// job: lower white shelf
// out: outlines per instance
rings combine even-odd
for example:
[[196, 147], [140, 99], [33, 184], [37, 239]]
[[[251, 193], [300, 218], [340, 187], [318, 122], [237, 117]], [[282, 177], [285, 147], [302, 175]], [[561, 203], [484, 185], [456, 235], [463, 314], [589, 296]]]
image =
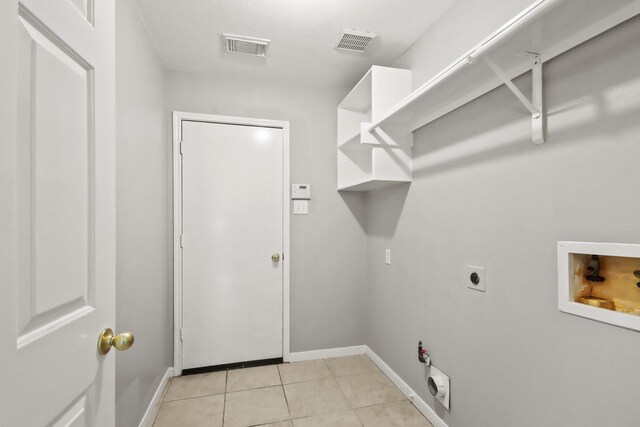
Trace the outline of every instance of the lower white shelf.
[[338, 186], [338, 191], [368, 191], [375, 190], [392, 186], [396, 185], [409, 183], [412, 182], [411, 179], [407, 180], [402, 180], [398, 181], [394, 180], [378, 180], [372, 179], [367, 181], [361, 182], [356, 182], [342, 186]]
[[353, 191], [368, 191], [412, 181], [412, 167], [411, 148], [391, 148], [364, 146], [358, 144], [347, 149], [338, 149], [338, 190]]
[[344, 149], [348, 147], [352, 146], [355, 144], [360, 144], [361, 137], [360, 132], [355, 133], [355, 132], [352, 134], [350, 134], [341, 141], [338, 142], [338, 147]]

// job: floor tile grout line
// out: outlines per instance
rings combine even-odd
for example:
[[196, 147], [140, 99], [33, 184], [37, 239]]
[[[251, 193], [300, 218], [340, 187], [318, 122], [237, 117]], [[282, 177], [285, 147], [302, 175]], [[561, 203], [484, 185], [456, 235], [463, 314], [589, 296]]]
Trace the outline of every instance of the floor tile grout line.
[[327, 359], [329, 358], [324, 358], [322, 359], [330, 373], [331, 373], [332, 377], [334, 377], [335, 378], [336, 376], [334, 372], [331, 368], [327, 362]]
[[255, 390], [259, 390], [268, 388], [277, 387], [283, 384], [273, 384], [271, 385], [263, 386], [234, 391], [229, 391], [224, 394], [233, 394], [250, 391]]
[[357, 415], [356, 411], [352, 409], [341, 409], [343, 410], [338, 410], [334, 411], [317, 413], [316, 414], [299, 417], [294, 419], [293, 417], [291, 420], [292, 422], [296, 420], [308, 419], [316, 417], [329, 415], [342, 413], [345, 412], [350, 412], [348, 411], [354, 412], [361, 426], [363, 426], [363, 423]]
[[435, 427], [431, 423], [429, 419], [423, 414], [421, 412], [410, 400], [406, 399], [403, 400], [393, 401], [364, 406], [356, 409], [355, 411], [362, 424], [364, 425], [364, 423], [358, 414], [357, 409], [365, 409], [380, 406], [380, 407], [385, 406], [402, 403], [406, 403], [408, 402], [418, 415], [426, 421], [430, 427]]
[[[282, 389], [285, 400], [286, 406], [287, 406], [287, 410], [289, 415], [289, 419], [292, 420], [292, 416], [288, 401], [288, 400], [282, 379], [282, 376], [279, 368], [277, 365], [277, 369], [280, 380], [280, 385]], [[293, 425], [293, 420], [292, 423]]]
[[[281, 378], [281, 383], [284, 385], [289, 385], [298, 384], [316, 381], [324, 380], [335, 377], [324, 361], [326, 359], [315, 359], [313, 360], [294, 362], [287, 362], [287, 364], [292, 364], [308, 362], [322, 361], [325, 368], [330, 375], [329, 377], [321, 377], [303, 380], [301, 381], [294, 381], [286, 383], [282, 380], [282, 375]], [[278, 365], [279, 366], [285, 365], [285, 363]], [[281, 371], [279, 370], [279, 371], [281, 375]]]
[[340, 387], [335, 378], [331, 377], [332, 378], [325, 378], [311, 381], [295, 383], [296, 384], [303, 384], [311, 382], [323, 381], [332, 380], [335, 382], [338, 387], [339, 392], [340, 392], [349, 405], [349, 408], [331, 411], [321, 412], [316, 413], [295, 418], [291, 417], [292, 421], [295, 419], [309, 418], [317, 416], [326, 415], [343, 411], [354, 410], [349, 399]]
[[[374, 364], [375, 369], [343, 375], [338, 375], [328, 367], [327, 358], [321, 358], [321, 363], [330, 375], [325, 377], [284, 384], [280, 365], [275, 365], [278, 375], [279, 384], [275, 384], [241, 390], [229, 391], [229, 369], [225, 370], [224, 387], [224, 393], [217, 393], [207, 394], [200, 396], [193, 396], [172, 400], [167, 402], [176, 402], [223, 395], [222, 426], [226, 425], [225, 421], [226, 409], [226, 399], [227, 395], [275, 387], [280, 386], [284, 397], [288, 415], [287, 419], [273, 421], [274, 423], [291, 421], [289, 422], [293, 423], [294, 419], [292, 415], [288, 398], [284, 385], [298, 385], [315, 382], [325, 381], [332, 379], [343, 398], [347, 399], [348, 408], [338, 410], [323, 412], [298, 418], [307, 418], [338, 413], [342, 411], [350, 411], [354, 413], [361, 426], [365, 424], [358, 414], [357, 410], [377, 406], [381, 406], [408, 401], [414, 409], [416, 406], [401, 393], [403, 399], [384, 402], [357, 407], [346, 394], [338, 379], [368, 374], [372, 374], [378, 372], [383, 377], [390, 381], [390, 378]], [[170, 382], [165, 390], [167, 395], [172, 382]], [[160, 407], [165, 403], [166, 394], [162, 400]], [[260, 426], [265, 423], [252, 425], [248, 427]], [[391, 382], [393, 387], [399, 391], [396, 385]], [[355, 369], [358, 369], [357, 363]]]
[[[213, 396], [224, 394], [226, 393], [226, 373], [225, 375], [225, 391], [221, 392], [206, 393], [206, 394], [194, 396], [190, 396], [167, 400], [171, 386], [176, 379], [185, 378], [184, 376], [172, 377], [164, 392], [162, 397], [161, 404], [163, 404], [166, 402], [172, 402], [185, 400]], [[193, 375], [194, 376], [186, 376], [189, 377], [196, 377], [200, 375], [204, 375], [220, 373], [224, 371], [213, 372]]]
[[222, 423], [222, 427], [224, 427], [225, 422], [226, 402], [227, 391], [228, 377], [228, 370], [226, 370], [225, 375], [225, 392], [223, 398], [223, 404]]
[[339, 383], [335, 377], [334, 379], [338, 387], [341, 392], [345, 397], [350, 406], [351, 409], [355, 411], [356, 408], [351, 400], [346, 394], [346, 393], [342, 387], [340, 385], [340, 381]]
[[[374, 369], [367, 371], [362, 372], [343, 375], [336, 375], [327, 364], [326, 358], [322, 359], [325, 364], [329, 370], [337, 384], [341, 392], [345, 397], [350, 406], [350, 408], [355, 412], [357, 417], [357, 412], [356, 410], [360, 408], [355, 406], [355, 405], [347, 395], [343, 388], [341, 386], [339, 381], [336, 380], [339, 378], [343, 378], [366, 374], [370, 374], [374, 372], [378, 372], [382, 374], [386, 378], [391, 381], [386, 374], [379, 369], [367, 355], [367, 359], [373, 364]], [[362, 425], [363, 423], [358, 416], [358, 418]], [[355, 357], [353, 356], [344, 356], [347, 357]], [[370, 406], [376, 406], [374, 405], [367, 405]]]
[[354, 411], [355, 413], [355, 410], [351, 408], [345, 408], [347, 409], [343, 409], [328, 411], [324, 412], [326, 411], [316, 413], [309, 415], [302, 416], [295, 418], [291, 418], [291, 421], [305, 419], [310, 418], [327, 415], [336, 414], [342, 412], [350, 411]]
[[195, 396], [186, 397], [178, 399], [168, 400], [162, 401], [162, 404], [167, 403], [183, 401], [187, 400], [198, 399], [208, 397], [224, 395], [227, 393], [212, 393], [214, 394], [210, 394]]
[[355, 407], [353, 410], [353, 411], [356, 416], [356, 417], [360, 423], [360, 425], [364, 427], [364, 421], [363, 421], [358, 413], [358, 412]]
[[[280, 372], [277, 368], [278, 365], [268, 365], [266, 366], [262, 366], [243, 368], [235, 369], [232, 371], [241, 371], [247, 369], [263, 368], [267, 367], [276, 366], [276, 370], [278, 373], [279, 382], [274, 384], [264, 385], [237, 390], [229, 390], [228, 385], [226, 389], [225, 393], [234, 393], [251, 390], [261, 389], [271, 387], [276, 387], [282, 384], [282, 380], [280, 376]], [[228, 370], [229, 373], [233, 370]], [[228, 381], [227, 379], [227, 385]]]

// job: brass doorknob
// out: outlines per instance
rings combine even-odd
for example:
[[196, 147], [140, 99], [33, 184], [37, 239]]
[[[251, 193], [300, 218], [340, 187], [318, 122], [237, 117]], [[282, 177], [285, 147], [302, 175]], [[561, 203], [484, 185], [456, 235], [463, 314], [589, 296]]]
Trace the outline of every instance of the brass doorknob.
[[271, 258], [274, 263], [276, 263], [280, 261], [280, 254], [276, 253], [274, 254], [273, 254]]
[[121, 333], [115, 336], [111, 328], [106, 328], [100, 333], [98, 343], [98, 350], [101, 355], [107, 354], [110, 350], [112, 346], [118, 350], [123, 351], [129, 349], [133, 345], [134, 341], [134, 337], [132, 333], [128, 332]]

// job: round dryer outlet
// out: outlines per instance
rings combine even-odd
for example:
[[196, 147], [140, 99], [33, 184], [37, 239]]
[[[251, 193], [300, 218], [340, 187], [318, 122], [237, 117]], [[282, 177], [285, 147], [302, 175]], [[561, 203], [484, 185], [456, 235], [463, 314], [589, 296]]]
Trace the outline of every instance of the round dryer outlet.
[[435, 398], [438, 401], [448, 410], [450, 401], [450, 381], [448, 376], [432, 365], [428, 368], [427, 385], [430, 392]]
[[443, 378], [439, 376], [430, 376], [428, 379], [428, 387], [430, 392], [434, 397], [441, 398], [445, 397], [446, 391], [446, 386], [445, 382]]

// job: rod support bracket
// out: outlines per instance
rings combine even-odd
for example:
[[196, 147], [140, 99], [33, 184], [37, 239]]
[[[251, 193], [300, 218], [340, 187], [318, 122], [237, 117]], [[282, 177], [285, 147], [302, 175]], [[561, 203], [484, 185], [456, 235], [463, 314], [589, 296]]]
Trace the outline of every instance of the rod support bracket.
[[525, 95], [520, 90], [496, 63], [489, 56], [483, 56], [483, 60], [524, 106], [528, 109], [532, 116], [532, 142], [537, 145], [545, 142], [544, 127], [545, 129], [545, 118], [543, 113], [542, 92], [542, 62], [539, 54], [530, 52], [526, 52], [526, 56], [531, 57], [532, 61], [531, 67], [532, 73], [532, 95], [531, 100]]

